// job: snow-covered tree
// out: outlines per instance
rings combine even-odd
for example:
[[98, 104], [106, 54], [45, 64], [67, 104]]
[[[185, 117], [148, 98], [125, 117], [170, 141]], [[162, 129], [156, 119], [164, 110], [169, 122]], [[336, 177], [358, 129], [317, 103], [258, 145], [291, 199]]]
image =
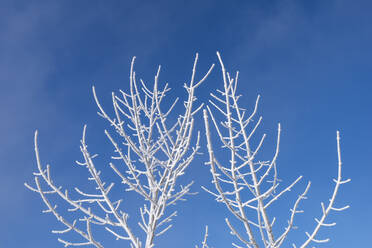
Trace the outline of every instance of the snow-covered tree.
[[[98, 114], [110, 123], [121, 140], [115, 140], [114, 136], [105, 130], [105, 134], [113, 146], [116, 155], [112, 157], [113, 161], [110, 166], [120, 179], [124, 185], [123, 191], [134, 191], [143, 198], [144, 204], [140, 209], [141, 218], [138, 223], [145, 234], [145, 240], [141, 240], [128, 223], [128, 214], [120, 205], [123, 199], [113, 200], [110, 193], [115, 184], [103, 182], [101, 171], [97, 170], [94, 161], [95, 156], [89, 152], [86, 142], [86, 125], [84, 128], [80, 148], [83, 158], [82, 162], [76, 161], [78, 165], [86, 168], [89, 175], [88, 181], [92, 181], [95, 187], [92, 192], [85, 192], [77, 187], [74, 188], [79, 197], [71, 197], [67, 189], [55, 184], [52, 178], [49, 164], [45, 168], [40, 159], [37, 140], [39, 132], [35, 131], [35, 151], [38, 171], [34, 173], [35, 187], [25, 184], [27, 188], [39, 193], [47, 208], [44, 212], [53, 214], [66, 228], [62, 230], [53, 230], [53, 233], [60, 234], [70, 232], [75, 232], [81, 236], [83, 242], [73, 242], [58, 238], [65, 247], [72, 246], [92, 245], [100, 248], [105, 247], [92, 235], [92, 226], [101, 225], [117, 239], [130, 243], [130, 247], [137, 248], [143, 247], [150, 248], [154, 246], [154, 238], [163, 234], [172, 227], [170, 223], [177, 214], [176, 210], [170, 213], [166, 210], [189, 193], [192, 182], [186, 185], [179, 185], [177, 181], [184, 173], [198, 152], [200, 135], [198, 132], [195, 145], [191, 144], [194, 126], [194, 115], [202, 108], [203, 104], [195, 107], [195, 90], [202, 84], [213, 69], [213, 64], [204, 77], [197, 82], [195, 78], [198, 55], [196, 55], [190, 81], [184, 85], [188, 99], [184, 102], [184, 112], [175, 117], [173, 110], [179, 98], [165, 111], [162, 104], [170, 89], [167, 84], [161, 89], [158, 82], [160, 66], [155, 77], [153, 87], [149, 88], [143, 81], [137, 82], [134, 66], [135, 58], [132, 60], [130, 72], [130, 89], [128, 93], [120, 91], [119, 95], [112, 93], [112, 100], [115, 116], [110, 118], [100, 103], [93, 86], [93, 94], [99, 110]], [[57, 207], [48, 199], [48, 195], [57, 195], [65, 201], [70, 207], [69, 211], [78, 212], [76, 218], [71, 221], [61, 215]], [[81, 222], [85, 223], [83, 228], [80, 227]], [[44, 180], [44, 187], [40, 182]], [[91, 210], [97, 208], [101, 211]]]
[[[217, 115], [208, 106], [203, 112], [209, 157], [208, 165], [213, 179], [215, 190], [204, 189], [215, 197], [216, 201], [223, 203], [242, 226], [238, 228], [233, 226], [229, 218], [224, 219], [231, 232], [240, 242], [245, 247], [254, 247], [277, 248], [281, 246], [294, 226], [295, 215], [302, 212], [299, 208], [300, 202], [305, 199], [310, 186], [310, 181], [301, 195], [298, 196], [289, 212], [288, 224], [277, 235], [272, 229], [275, 222], [275, 216], [271, 216], [269, 210], [272, 204], [290, 190], [301, 180], [302, 175], [287, 186], [281, 188], [277, 170], [277, 159], [279, 150], [281, 126], [278, 124], [276, 148], [272, 160], [261, 161], [256, 158], [258, 153], [262, 147], [266, 134], [262, 136], [257, 146], [253, 147], [251, 140], [261, 122], [262, 116], [254, 122], [260, 97], [258, 96], [252, 113], [248, 114], [246, 110], [240, 107], [238, 103], [241, 96], [237, 93], [238, 77], [238, 71], [233, 78], [226, 70], [219, 53], [217, 53], [221, 68], [224, 86], [223, 90], [217, 90], [217, 94], [211, 93], [210, 104], [216, 109]], [[350, 206], [338, 208], [334, 206], [337, 193], [341, 185], [351, 180], [342, 180], [342, 169], [339, 132], [337, 130], [338, 173], [332, 195], [327, 204], [321, 203], [321, 218], [315, 218], [316, 224], [314, 228], [310, 233], [306, 232], [307, 238], [301, 245], [291, 244], [295, 247], [306, 248], [311, 242], [318, 243], [326, 242], [330, 239], [317, 240], [316, 236], [322, 226], [333, 226], [337, 223], [327, 223], [326, 218], [331, 211], [341, 211], [346, 209]], [[214, 151], [209, 118], [211, 119], [224, 151], [220, 160]], [[233, 243], [234, 247], [242, 247], [240, 245]], [[222, 120], [218, 120], [217, 116], [222, 116]], [[206, 247], [205, 239], [202, 247]], [[230, 157], [226, 163], [226, 156]]]
[[[130, 69], [129, 92], [120, 91], [118, 95], [112, 94], [114, 117], [108, 115], [100, 103], [93, 86], [93, 94], [101, 116], [113, 127], [115, 133], [104, 131], [113, 148], [115, 155], [109, 165], [124, 186], [123, 191], [134, 191], [145, 201], [139, 208], [139, 225], [145, 235], [137, 234], [128, 221], [128, 213], [121, 206], [123, 199], [113, 199], [111, 190], [116, 187], [113, 182], [106, 183], [95, 165], [96, 154], [92, 155], [88, 150], [86, 139], [86, 126], [84, 126], [80, 149], [84, 159], [76, 164], [85, 167], [89, 175], [88, 179], [94, 186], [90, 192], [86, 192], [78, 187], [74, 187], [75, 192], [74, 196], [53, 181], [49, 165], [44, 166], [40, 159], [37, 139], [39, 134], [35, 132], [35, 151], [38, 171], [34, 173], [35, 187], [25, 183], [26, 187], [40, 195], [47, 208], [43, 212], [52, 214], [64, 225], [65, 229], [51, 231], [59, 235], [69, 232], [74, 232], [81, 236], [81, 242], [68, 241], [59, 237], [58, 240], [66, 246], [84, 246], [105, 247], [94, 235], [91, 229], [98, 225], [102, 226], [116, 239], [133, 248], [153, 248], [155, 237], [163, 234], [172, 227], [170, 223], [177, 213], [171, 206], [190, 193], [190, 188], [193, 182], [183, 185], [177, 182], [198, 153], [200, 146], [200, 132], [193, 140], [194, 115], [203, 108], [203, 103], [195, 107], [195, 91], [205, 80], [213, 69], [214, 64], [200, 80], [195, 79], [198, 55], [196, 55], [189, 83], [185, 84], [187, 99], [183, 104], [184, 108], [181, 114], [175, 116], [174, 111], [178, 98], [167, 109], [163, 110], [163, 102], [170, 89], [167, 84], [161, 88], [158, 82], [160, 66], [151, 89], [143, 81], [137, 82], [133, 58]], [[214, 190], [202, 187], [227, 207], [240, 226], [236, 227], [229, 218], [225, 219], [227, 226], [240, 244], [233, 243], [233, 247], [264, 248], [277, 248], [282, 247], [294, 225], [295, 215], [302, 212], [299, 207], [310, 187], [310, 182], [293, 203], [293, 207], [289, 211], [288, 223], [279, 234], [273, 231], [275, 216], [270, 215], [269, 211], [272, 204], [290, 190], [301, 180], [302, 176], [282, 188], [278, 175], [277, 160], [279, 149], [281, 128], [278, 124], [277, 142], [273, 158], [263, 161], [256, 158], [266, 136], [263, 136], [254, 148], [252, 138], [261, 123], [261, 116], [254, 122], [260, 97], [258, 96], [253, 110], [250, 114], [238, 104], [240, 96], [237, 91], [238, 73], [233, 77], [227, 72], [219, 53], [217, 53], [221, 68], [224, 88], [211, 95], [210, 105], [203, 109], [207, 152]], [[327, 223], [326, 219], [331, 211], [341, 211], [349, 207], [335, 207], [335, 200], [340, 186], [349, 181], [342, 178], [342, 169], [339, 132], [337, 132], [338, 173], [332, 195], [327, 204], [321, 203], [321, 216], [315, 219], [315, 226], [301, 245], [292, 246], [304, 248], [313, 243], [327, 242], [329, 239], [319, 240], [316, 236], [322, 226], [334, 226], [336, 223]], [[69, 210], [76, 214], [75, 219], [69, 220], [50, 199], [50, 195], [58, 196], [69, 206]], [[220, 158], [213, 145], [218, 138], [224, 151]], [[207, 248], [208, 227], [207, 226], [201, 248]], [[216, 134], [212, 140], [212, 132]]]

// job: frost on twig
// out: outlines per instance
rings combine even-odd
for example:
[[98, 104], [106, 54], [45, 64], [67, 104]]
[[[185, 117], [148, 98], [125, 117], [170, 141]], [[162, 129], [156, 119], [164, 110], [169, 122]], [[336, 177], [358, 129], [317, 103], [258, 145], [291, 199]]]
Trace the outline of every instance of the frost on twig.
[[[47, 208], [44, 212], [53, 214], [66, 228], [62, 230], [53, 231], [53, 233], [62, 234], [73, 231], [81, 236], [82, 242], [70, 242], [62, 239], [58, 239], [65, 247], [74, 246], [92, 245], [96, 247], [104, 246], [93, 238], [92, 227], [99, 225], [103, 226], [115, 239], [129, 241], [130, 247], [137, 248], [143, 247], [150, 248], [154, 246], [154, 238], [163, 234], [172, 227], [170, 223], [177, 213], [176, 211], [170, 213], [165, 209], [183, 199], [189, 193], [192, 182], [186, 185], [179, 185], [176, 180], [183, 175], [199, 150], [199, 132], [193, 145], [192, 138], [194, 126], [194, 115], [203, 106], [194, 106], [196, 101], [195, 90], [207, 77], [212, 70], [213, 64], [206, 74], [197, 82], [195, 78], [198, 55], [196, 55], [190, 80], [184, 87], [187, 93], [187, 99], [184, 103], [184, 111], [177, 118], [170, 116], [179, 98], [167, 109], [163, 109], [163, 102], [170, 89], [167, 84], [161, 88], [158, 82], [160, 66], [155, 76], [153, 87], [149, 88], [143, 81], [137, 82], [133, 58], [130, 71], [130, 87], [129, 92], [120, 91], [120, 95], [112, 94], [114, 117], [109, 116], [100, 103], [93, 86], [93, 94], [99, 110], [98, 114], [110, 123], [117, 135], [113, 135], [105, 130], [106, 135], [113, 147], [115, 154], [110, 166], [120, 179], [124, 187], [124, 191], [133, 191], [139, 194], [144, 200], [144, 205], [140, 209], [141, 220], [137, 223], [145, 233], [146, 240], [140, 240], [139, 235], [134, 233], [128, 222], [128, 214], [119, 206], [123, 200], [112, 200], [110, 193], [115, 184], [102, 181], [101, 172], [97, 170], [94, 161], [95, 155], [90, 155], [86, 141], [86, 125], [84, 129], [80, 149], [84, 161], [76, 163], [86, 168], [89, 175], [88, 180], [95, 184], [95, 193], [85, 193], [76, 186], [75, 190], [80, 197], [76, 199], [70, 196], [68, 191], [55, 184], [52, 179], [49, 164], [45, 168], [40, 161], [37, 138], [37, 132], [35, 132], [35, 152], [38, 171], [34, 173], [36, 187], [25, 184], [27, 188], [40, 194]], [[56, 195], [63, 199], [70, 207], [69, 211], [76, 212], [84, 217], [69, 221], [59, 213], [58, 208], [50, 202], [47, 195]], [[42, 188], [40, 181], [44, 181], [46, 189]]]
[[[201, 248], [209, 248], [208, 243], [207, 245], [208, 231], [208, 226], [205, 227], [205, 232], [204, 237], [203, 239]], [[195, 248], [199, 248], [196, 244]]]
[[[238, 71], [234, 78], [226, 71], [219, 52], [217, 52], [222, 71], [224, 86], [223, 90], [217, 90], [217, 94], [211, 93], [210, 105], [216, 110], [214, 111], [208, 106], [203, 111], [209, 157], [208, 165], [213, 179], [215, 190], [204, 189], [215, 197], [216, 201], [224, 204], [233, 216], [243, 225], [237, 229], [227, 217], [225, 220], [232, 234], [246, 247], [257, 247], [274, 248], [280, 247], [287, 238], [289, 233], [294, 227], [295, 214], [303, 212], [299, 209], [300, 202], [305, 199], [310, 186], [310, 181], [301, 195], [300, 194], [290, 210], [288, 223], [280, 234], [274, 234], [273, 227], [275, 220], [269, 213], [269, 207], [284, 194], [289, 191], [301, 180], [302, 176], [283, 188], [279, 188], [280, 182], [277, 172], [277, 159], [279, 150], [281, 126], [278, 124], [276, 148], [273, 157], [268, 161], [261, 161], [256, 158], [258, 153], [262, 147], [266, 135], [262, 136], [256, 147], [252, 146], [251, 140], [262, 120], [260, 116], [255, 124], [253, 119], [256, 115], [260, 96], [258, 96], [252, 113], [248, 114], [245, 109], [241, 108], [238, 103], [241, 96], [237, 94]], [[329, 241], [315, 239], [321, 226], [332, 226], [336, 223], [327, 224], [325, 220], [331, 210], [341, 211], [349, 207], [338, 208], [334, 207], [335, 199], [340, 185], [348, 182], [350, 180], [343, 180], [341, 173], [340, 137], [337, 131], [338, 173], [333, 193], [327, 205], [321, 204], [322, 214], [320, 218], [316, 219], [316, 226], [312, 232], [306, 233], [307, 239], [300, 247], [305, 248], [312, 242], [318, 243]], [[215, 129], [225, 154], [228, 154], [229, 159], [227, 163], [218, 158], [212, 144], [210, 122]], [[234, 247], [242, 247], [234, 243]], [[219, 122], [218, 116], [223, 116]], [[252, 196], [247, 199], [248, 194]]]

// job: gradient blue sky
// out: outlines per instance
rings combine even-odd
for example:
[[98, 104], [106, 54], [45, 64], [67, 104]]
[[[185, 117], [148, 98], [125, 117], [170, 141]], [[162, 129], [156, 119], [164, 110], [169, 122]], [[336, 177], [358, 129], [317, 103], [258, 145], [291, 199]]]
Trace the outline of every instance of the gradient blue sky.
[[[36, 247], [63, 247], [49, 229], [59, 226], [53, 216], [39, 213], [43, 206], [38, 195], [25, 189], [23, 183], [33, 181], [32, 173], [36, 167], [33, 151], [33, 132], [38, 128], [42, 160], [52, 164], [52, 171], [57, 182], [71, 189], [76, 182], [86, 183], [86, 173], [76, 168], [74, 161], [81, 158], [79, 145], [83, 124], [88, 124], [88, 143], [91, 151], [102, 154], [100, 166], [106, 166], [111, 149], [102, 130], [109, 127], [97, 114], [90, 88], [94, 84], [104, 104], [109, 107], [111, 91], [127, 88], [129, 65], [132, 56], [137, 56], [136, 70], [141, 78], [151, 82], [158, 64], [162, 65], [161, 82], [168, 82], [174, 91], [170, 98], [183, 94], [182, 84], [189, 78], [195, 53], [200, 52], [199, 76], [211, 65], [217, 62], [216, 51], [220, 51], [229, 71], [240, 70], [240, 91], [244, 96], [242, 103], [247, 107], [251, 107], [258, 93], [263, 96], [259, 110], [265, 120], [260, 132], [267, 132], [270, 137], [266, 142], [267, 154], [271, 154], [277, 121], [281, 122], [283, 127], [279, 168], [279, 175], [287, 184], [300, 174], [313, 183], [308, 200], [302, 204], [305, 213], [298, 218], [299, 229], [293, 232], [290, 238], [298, 244], [306, 238], [304, 233], [314, 226], [313, 218], [320, 215], [320, 201], [327, 201], [333, 185], [330, 179], [336, 175], [336, 129], [341, 131], [344, 174], [353, 181], [341, 189], [337, 205], [351, 204], [351, 208], [340, 214], [332, 214], [330, 220], [337, 221], [337, 226], [320, 232], [319, 238], [330, 236], [331, 242], [316, 247], [370, 247], [372, 212], [372, 163], [370, 158], [372, 153], [372, 96], [372, 47], [372, 3], [366, 0], [294, 1], [192, 1], [19, 1], [1, 0], [0, 5], [0, 159], [1, 163], [0, 184], [0, 248]], [[205, 224], [210, 227], [209, 242], [213, 247], [230, 247], [232, 239], [223, 220], [227, 214], [224, 207], [215, 203], [212, 197], [201, 190], [200, 185], [210, 186], [210, 174], [203, 162], [208, 158], [203, 154], [191, 166], [184, 180], [195, 180], [194, 190], [201, 193], [178, 205], [179, 214], [174, 223], [174, 228], [158, 240], [157, 247], [193, 247], [201, 242]], [[210, 78], [197, 92], [199, 99], [207, 99], [209, 92], [222, 85], [220, 71], [217, 66]], [[305, 180], [283, 201], [277, 203], [275, 213], [285, 222], [288, 215], [288, 204], [305, 186]], [[135, 195], [128, 195], [126, 206], [133, 210], [137, 203]], [[119, 243], [103, 236], [108, 247], [120, 247]], [[200, 117], [197, 126], [203, 131]]]

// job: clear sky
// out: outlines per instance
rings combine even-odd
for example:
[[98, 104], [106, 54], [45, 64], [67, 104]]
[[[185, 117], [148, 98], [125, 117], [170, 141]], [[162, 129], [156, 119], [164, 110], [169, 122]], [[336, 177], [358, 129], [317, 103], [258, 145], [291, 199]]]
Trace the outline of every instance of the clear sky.
[[[292, 232], [290, 238], [298, 244], [305, 239], [305, 231], [311, 230], [315, 223], [313, 219], [321, 214], [320, 201], [326, 201], [331, 193], [332, 179], [337, 174], [336, 130], [340, 129], [344, 175], [353, 181], [342, 188], [335, 206], [351, 205], [351, 209], [339, 214], [332, 214], [329, 219], [337, 222], [336, 227], [326, 228], [320, 232], [319, 238], [331, 237], [331, 242], [316, 247], [369, 247], [372, 230], [372, 182], [371, 178], [372, 130], [372, 62], [372, 3], [366, 0], [294, 1], [237, 1], [144, 1], [53, 1], [22, 1], [1, 0], [0, 5], [0, 163], [1, 167], [0, 180], [0, 247], [8, 248], [31, 247], [63, 247], [49, 230], [60, 227], [53, 216], [40, 213], [44, 207], [38, 195], [25, 189], [23, 182], [32, 183], [36, 165], [33, 150], [33, 133], [38, 128], [42, 161], [52, 165], [52, 173], [58, 183], [70, 189], [78, 182], [85, 186], [87, 176], [84, 171], [76, 168], [74, 161], [81, 158], [79, 146], [83, 125], [88, 124], [87, 141], [92, 152], [101, 154], [102, 167], [107, 166], [111, 148], [102, 131], [111, 127], [97, 114], [90, 87], [94, 84], [100, 97], [109, 110], [111, 92], [128, 88], [129, 67], [132, 56], [137, 56], [136, 69], [138, 76], [151, 83], [158, 65], [162, 65], [160, 83], [168, 82], [173, 91], [169, 99], [184, 95], [183, 84], [189, 79], [195, 54], [199, 52], [198, 76], [204, 73], [212, 63], [217, 63], [216, 50], [220, 51], [228, 71], [240, 70], [240, 90], [244, 107], [251, 108], [258, 93], [263, 97], [258, 111], [265, 123], [259, 131], [268, 133], [269, 138], [265, 144], [268, 156], [273, 152], [276, 124], [281, 121], [283, 131], [280, 153], [278, 160], [279, 174], [285, 186], [299, 175], [304, 175], [304, 181], [282, 201], [276, 203], [274, 212], [283, 224], [287, 220], [289, 203], [305, 186], [305, 181], [312, 180], [309, 198], [302, 205], [305, 212], [298, 219], [299, 229]], [[202, 148], [203, 153], [189, 168], [184, 180], [195, 180], [194, 189], [200, 193], [177, 205], [179, 214], [172, 229], [156, 242], [157, 247], [193, 247], [202, 240], [204, 225], [209, 225], [209, 244], [214, 247], [229, 247], [233, 238], [228, 232], [224, 219], [228, 214], [224, 207], [200, 189], [200, 184], [212, 188], [209, 170], [203, 163], [207, 160], [206, 149]], [[211, 76], [196, 92], [199, 100], [207, 100], [210, 92], [222, 86], [220, 67], [216, 67]], [[124, 197], [126, 208], [136, 209], [138, 202], [132, 193]], [[123, 247], [121, 243], [102, 235], [108, 247]], [[200, 114], [197, 120], [197, 129], [204, 131]], [[110, 170], [105, 170], [108, 177], [115, 176]]]

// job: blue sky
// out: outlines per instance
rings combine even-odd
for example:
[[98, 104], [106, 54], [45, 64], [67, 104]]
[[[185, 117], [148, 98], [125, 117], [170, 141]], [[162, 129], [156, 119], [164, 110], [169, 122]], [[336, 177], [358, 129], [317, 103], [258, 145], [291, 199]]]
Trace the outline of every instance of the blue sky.
[[[279, 175], [287, 184], [301, 174], [305, 179], [285, 200], [278, 203], [274, 212], [285, 221], [288, 215], [287, 205], [305, 186], [306, 179], [312, 181], [309, 199], [302, 204], [305, 213], [298, 218], [300, 228], [292, 233], [291, 238], [298, 244], [306, 238], [304, 233], [314, 226], [313, 218], [320, 215], [320, 201], [327, 201], [333, 185], [331, 179], [337, 174], [336, 130], [340, 130], [345, 177], [353, 180], [342, 188], [337, 200], [338, 206], [350, 204], [351, 208], [343, 213], [330, 215], [330, 220], [337, 221], [337, 226], [320, 232], [319, 238], [330, 236], [331, 242], [316, 247], [367, 247], [370, 243], [372, 213], [371, 172], [372, 136], [371, 91], [372, 25], [371, 2], [366, 0], [294, 1], [56, 1], [13, 1], [3, 0], [0, 5], [0, 111], [2, 115], [0, 125], [0, 188], [1, 202], [0, 247], [63, 247], [49, 230], [59, 226], [53, 216], [39, 213], [44, 206], [37, 195], [25, 189], [23, 182], [33, 182], [32, 173], [36, 167], [33, 151], [33, 133], [38, 128], [42, 161], [52, 164], [52, 171], [57, 182], [71, 189], [75, 183], [86, 184], [86, 174], [74, 166], [74, 161], [81, 158], [78, 147], [83, 125], [88, 124], [87, 138], [90, 149], [102, 155], [102, 166], [106, 166], [111, 149], [102, 131], [110, 126], [96, 115], [96, 109], [90, 88], [94, 84], [104, 104], [109, 107], [111, 92], [128, 87], [129, 64], [132, 56], [137, 56], [136, 69], [138, 76], [151, 83], [158, 65], [162, 64], [161, 83], [169, 82], [173, 92], [170, 97], [184, 94], [182, 85], [189, 78], [195, 53], [199, 52], [198, 76], [204, 73], [212, 63], [217, 63], [216, 50], [220, 51], [229, 71], [240, 70], [240, 91], [243, 96], [242, 104], [248, 108], [252, 106], [258, 93], [263, 96], [258, 113], [264, 117], [264, 124], [259, 132], [268, 132], [269, 138], [266, 144], [267, 154], [271, 154], [277, 122], [281, 122], [283, 131], [279, 159]], [[209, 243], [214, 247], [230, 247], [232, 239], [223, 220], [229, 214], [207, 194], [200, 189], [200, 185], [210, 186], [211, 177], [204, 163], [208, 157], [202, 154], [190, 167], [184, 180], [195, 180], [194, 188], [199, 194], [178, 205], [179, 215], [175, 220], [174, 228], [157, 241], [157, 247], [193, 247], [201, 241], [205, 224], [209, 225]], [[197, 98], [207, 100], [209, 93], [222, 85], [220, 70], [217, 66], [209, 79], [198, 89]], [[128, 209], [135, 209], [138, 202], [134, 195], [127, 195]], [[103, 236], [109, 247], [119, 247], [120, 243]], [[200, 115], [196, 126], [203, 132], [202, 120]]]

